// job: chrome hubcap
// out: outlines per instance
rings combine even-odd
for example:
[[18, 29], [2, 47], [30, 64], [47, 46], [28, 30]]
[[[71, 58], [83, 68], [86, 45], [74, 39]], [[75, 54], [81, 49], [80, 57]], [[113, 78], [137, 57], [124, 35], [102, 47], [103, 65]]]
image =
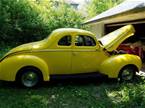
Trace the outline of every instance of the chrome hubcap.
[[129, 69], [125, 69], [124, 71], [123, 69], [122, 76], [122, 80], [127, 81], [134, 79], [133, 78], [133, 72]]
[[29, 72], [24, 73], [22, 77], [22, 81], [23, 85], [27, 87], [31, 87], [35, 86], [38, 82], [38, 77], [36, 73], [31, 71], [27, 71]]

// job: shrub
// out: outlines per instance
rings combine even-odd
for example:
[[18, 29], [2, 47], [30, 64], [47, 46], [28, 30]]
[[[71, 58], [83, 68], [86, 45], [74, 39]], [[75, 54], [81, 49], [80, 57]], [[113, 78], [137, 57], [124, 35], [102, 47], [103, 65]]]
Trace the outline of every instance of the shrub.
[[42, 39], [50, 34], [50, 32], [54, 30], [55, 29], [63, 27], [75, 27], [79, 28], [81, 25], [82, 18], [80, 14], [74, 10], [68, 5], [62, 2], [59, 2], [59, 6], [56, 6], [54, 1], [46, 0], [42, 0], [38, 2], [38, 0], [0, 0], [0, 25], [0, 36], [1, 42], [3, 42], [7, 44], [20, 44], [24, 43], [38, 40]]

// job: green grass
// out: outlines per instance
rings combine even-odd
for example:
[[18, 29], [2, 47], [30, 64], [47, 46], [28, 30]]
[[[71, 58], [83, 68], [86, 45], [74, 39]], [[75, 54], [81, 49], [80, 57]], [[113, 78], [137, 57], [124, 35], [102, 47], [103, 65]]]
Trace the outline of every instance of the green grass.
[[135, 83], [136, 82], [125, 84], [120, 84], [116, 82], [106, 81], [108, 82], [95, 80], [91, 82], [89, 82], [85, 81], [84, 84], [81, 80], [81, 82], [72, 81], [65, 83], [67, 82], [59, 82], [59, 81], [54, 83], [50, 82], [45, 83], [39, 87], [31, 89], [26, 89], [18, 87], [13, 83], [9, 83], [3, 82], [0, 83], [0, 108], [144, 108], [145, 104], [145, 85], [144, 81], [139, 82]]
[[[144, 77], [140, 77], [138, 76], [134, 82], [130, 83], [123, 83], [121, 84], [114, 80], [108, 79], [110, 80], [102, 79], [91, 80], [83, 79], [82, 81], [74, 80], [76, 81], [70, 80], [61, 80], [50, 82], [46, 82], [39, 86], [39, 87], [31, 89], [22, 88], [18, 87], [15, 83], [9, 82], [0, 82], [0, 108], [144, 108], [145, 106], [145, 84]], [[8, 48], [1, 50], [1, 57], [4, 52], [8, 50], [9, 50], [10, 46]]]

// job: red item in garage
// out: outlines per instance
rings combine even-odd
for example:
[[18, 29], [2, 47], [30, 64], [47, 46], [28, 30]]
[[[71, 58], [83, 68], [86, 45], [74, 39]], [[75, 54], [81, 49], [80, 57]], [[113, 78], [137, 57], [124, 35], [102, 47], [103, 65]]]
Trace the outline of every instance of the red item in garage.
[[142, 59], [143, 57], [143, 49], [140, 47], [131, 48], [131, 45], [127, 44], [121, 44], [117, 49], [118, 51], [122, 50], [126, 53], [130, 54], [134, 54], [140, 56]]

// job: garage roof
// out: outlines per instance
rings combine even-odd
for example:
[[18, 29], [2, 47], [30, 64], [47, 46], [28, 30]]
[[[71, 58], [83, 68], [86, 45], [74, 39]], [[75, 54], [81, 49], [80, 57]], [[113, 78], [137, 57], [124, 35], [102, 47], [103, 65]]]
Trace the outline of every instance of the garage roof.
[[145, 15], [142, 13], [140, 12], [145, 12], [145, 0], [127, 0], [122, 3], [102, 13], [96, 16], [85, 22], [83, 23], [85, 24], [89, 24], [103, 21], [105, 23], [111, 23], [124, 21], [129, 20], [134, 20], [141, 19], [145, 18]]

